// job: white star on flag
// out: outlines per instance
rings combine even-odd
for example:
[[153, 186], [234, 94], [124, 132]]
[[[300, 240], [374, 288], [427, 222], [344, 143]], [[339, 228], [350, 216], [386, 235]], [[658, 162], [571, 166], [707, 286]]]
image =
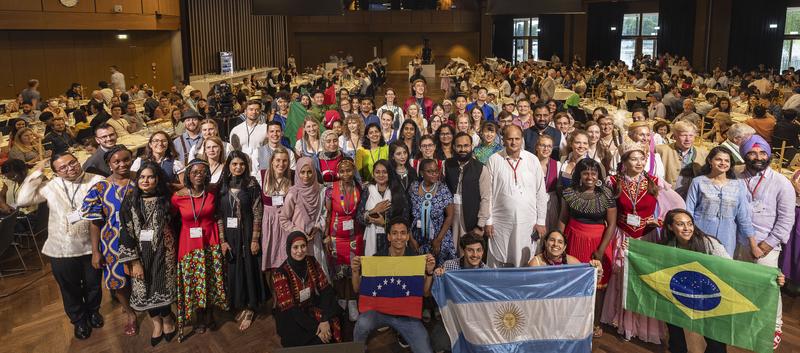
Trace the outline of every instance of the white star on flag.
[[402, 289], [405, 290], [406, 289], [406, 285], [404, 285], [406, 284], [402, 285]]
[[377, 287], [378, 290], [381, 290], [382, 289], [382, 285], [379, 284]]
[[385, 286], [386, 284], [387, 286], [388, 282], [385, 278], [383, 282]]
[[395, 282], [395, 279], [393, 278], [391, 278], [390, 282], [393, 283]]
[[372, 292], [373, 296], [376, 296], [377, 294], [378, 293], [374, 291]]
[[406, 291], [406, 295], [409, 296], [410, 296], [410, 291]]

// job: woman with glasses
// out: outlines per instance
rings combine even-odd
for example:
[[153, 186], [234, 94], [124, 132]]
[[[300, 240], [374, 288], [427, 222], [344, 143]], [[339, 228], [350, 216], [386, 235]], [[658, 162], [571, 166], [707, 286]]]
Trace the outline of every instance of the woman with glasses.
[[177, 300], [179, 340], [183, 338], [183, 327], [198, 315], [196, 322], [193, 326], [193, 331], [201, 335], [214, 326], [213, 306], [227, 311], [228, 305], [223, 279], [223, 255], [221, 245], [226, 240], [220, 235], [220, 230], [224, 224], [216, 219], [216, 196], [210, 189], [210, 172], [207, 162], [196, 158], [188, 163], [183, 179], [184, 189], [179, 190], [171, 198], [172, 205], [179, 215], [181, 227], [178, 237], [178, 296]]
[[152, 162], [160, 166], [164, 172], [165, 176], [170, 184], [176, 183], [179, 184], [179, 173], [184, 169], [184, 163], [179, 160], [176, 160], [177, 154], [168, 134], [163, 131], [157, 131], [151, 135], [143, 156], [136, 158], [131, 166], [131, 172], [137, 172], [144, 161], [148, 161]]

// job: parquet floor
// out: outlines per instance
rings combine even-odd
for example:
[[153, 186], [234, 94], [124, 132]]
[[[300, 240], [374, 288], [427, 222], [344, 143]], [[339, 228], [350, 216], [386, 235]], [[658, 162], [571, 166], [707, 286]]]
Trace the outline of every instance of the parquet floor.
[[[61, 299], [57, 285], [50, 272], [48, 263], [43, 270], [29, 272], [24, 275], [0, 279], [0, 353], [52, 353], [75, 352], [86, 353], [193, 352], [272, 352], [281, 345], [276, 333], [274, 320], [264, 308], [249, 330], [240, 333], [231, 313], [217, 313], [218, 330], [190, 337], [183, 342], [162, 343], [154, 349], [150, 347], [149, 338], [152, 327], [146, 313], [139, 314], [140, 330], [139, 336], [127, 337], [122, 335], [124, 319], [118, 306], [112, 303], [107, 291], [104, 296], [101, 312], [105, 317], [105, 327], [94, 330], [91, 337], [83, 342], [73, 339], [73, 328], [63, 311]], [[784, 295], [784, 341], [777, 353], [800, 352], [800, 300]], [[606, 335], [594, 341], [594, 353], [623, 353], [665, 352], [665, 347], [646, 344], [634, 339], [631, 343], [622, 340], [607, 326]], [[368, 346], [369, 352], [382, 353], [410, 352], [398, 346], [392, 331], [374, 335]], [[401, 98], [407, 85], [405, 75], [391, 75], [388, 83], [397, 89]], [[39, 264], [34, 254], [30, 251], [24, 255], [29, 266]], [[7, 259], [0, 262], [0, 268], [5, 269], [18, 266], [17, 262]], [[441, 100], [441, 93], [438, 89], [431, 89], [431, 96]], [[729, 348], [728, 352], [735, 353], [746, 352], [736, 348]], [[377, 98], [375, 104], [382, 104], [382, 98]], [[437, 82], [428, 86], [438, 87]], [[350, 337], [351, 333], [347, 332], [345, 337]]]

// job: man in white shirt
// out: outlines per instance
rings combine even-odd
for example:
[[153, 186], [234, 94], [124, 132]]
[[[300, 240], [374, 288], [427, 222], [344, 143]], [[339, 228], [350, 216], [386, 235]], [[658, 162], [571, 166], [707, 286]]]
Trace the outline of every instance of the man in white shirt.
[[547, 73], [547, 77], [541, 82], [540, 87], [540, 97], [542, 101], [546, 102], [554, 97], [556, 86], [554, 79], [556, 75], [555, 69], [549, 69]]
[[127, 91], [126, 90], [125, 78], [124, 74], [119, 71], [117, 66], [112, 65], [110, 68], [111, 75], [110, 77], [112, 90], [118, 89], [123, 92]]
[[21, 185], [17, 200], [17, 206], [29, 206], [46, 202], [49, 208], [48, 225], [48, 235], [41, 252], [50, 258], [52, 273], [59, 286], [65, 312], [74, 326], [74, 337], [82, 340], [89, 337], [93, 328], [103, 327], [104, 321], [99, 311], [102, 297], [101, 282], [101, 272], [92, 266], [92, 244], [89, 232], [90, 221], [81, 219], [80, 212], [83, 199], [93, 185], [103, 179], [101, 176], [83, 172], [80, 163], [74, 155], [66, 152], [52, 156], [51, 167], [57, 176], [52, 181], [47, 181], [43, 174], [44, 163], [40, 163]]
[[267, 135], [267, 128], [266, 124], [260, 121], [260, 105], [252, 104], [248, 104], [245, 109], [244, 115], [245, 119], [244, 123], [240, 123], [233, 128], [230, 133], [229, 140], [234, 149], [240, 150], [249, 155], [257, 150], [265, 142]]
[[131, 125], [128, 120], [125, 119], [122, 114], [122, 107], [119, 105], [114, 105], [111, 109], [111, 118], [107, 122], [107, 124], [113, 127], [117, 133], [117, 137], [122, 137], [128, 135], [133, 132], [137, 131], [138, 129], [135, 125]]
[[523, 138], [522, 129], [515, 125], [505, 127], [504, 138], [505, 149], [491, 156], [487, 162], [486, 167], [491, 177], [490, 202], [490, 216], [486, 223], [484, 231], [488, 238], [488, 251], [487, 263], [489, 267], [525, 267], [536, 252], [538, 238], [546, 234], [545, 221], [547, 210], [548, 195], [545, 190], [543, 172], [536, 156], [522, 149]]

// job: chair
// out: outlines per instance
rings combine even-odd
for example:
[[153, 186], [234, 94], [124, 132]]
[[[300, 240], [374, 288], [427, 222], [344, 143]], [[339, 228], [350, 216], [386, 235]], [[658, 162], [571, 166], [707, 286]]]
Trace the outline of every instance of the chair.
[[[30, 242], [33, 242], [33, 247], [37, 254], [39, 258], [43, 269], [45, 265], [43, 259], [36, 237], [40, 234], [44, 232], [44, 228], [37, 231], [34, 228], [29, 216], [20, 212], [16, 212], [16, 221], [20, 226], [27, 228], [21, 232], [14, 233], [14, 236], [19, 238], [20, 242], [24, 239], [28, 239], [27, 248], [31, 248]], [[31, 216], [36, 216], [36, 214], [32, 214]], [[37, 209], [37, 213], [39, 212]]]
[[[22, 268], [14, 269], [5, 269], [7, 270], [0, 269], [0, 279], [10, 276], [22, 274], [28, 270], [28, 269], [20, 252], [18, 245], [15, 241], [14, 229], [16, 225], [17, 216], [15, 213], [10, 215], [6, 216], [0, 220], [0, 257], [10, 248], [14, 248], [15, 251], [19, 260], [22, 265]], [[3, 272], [12, 272], [7, 274]]]

